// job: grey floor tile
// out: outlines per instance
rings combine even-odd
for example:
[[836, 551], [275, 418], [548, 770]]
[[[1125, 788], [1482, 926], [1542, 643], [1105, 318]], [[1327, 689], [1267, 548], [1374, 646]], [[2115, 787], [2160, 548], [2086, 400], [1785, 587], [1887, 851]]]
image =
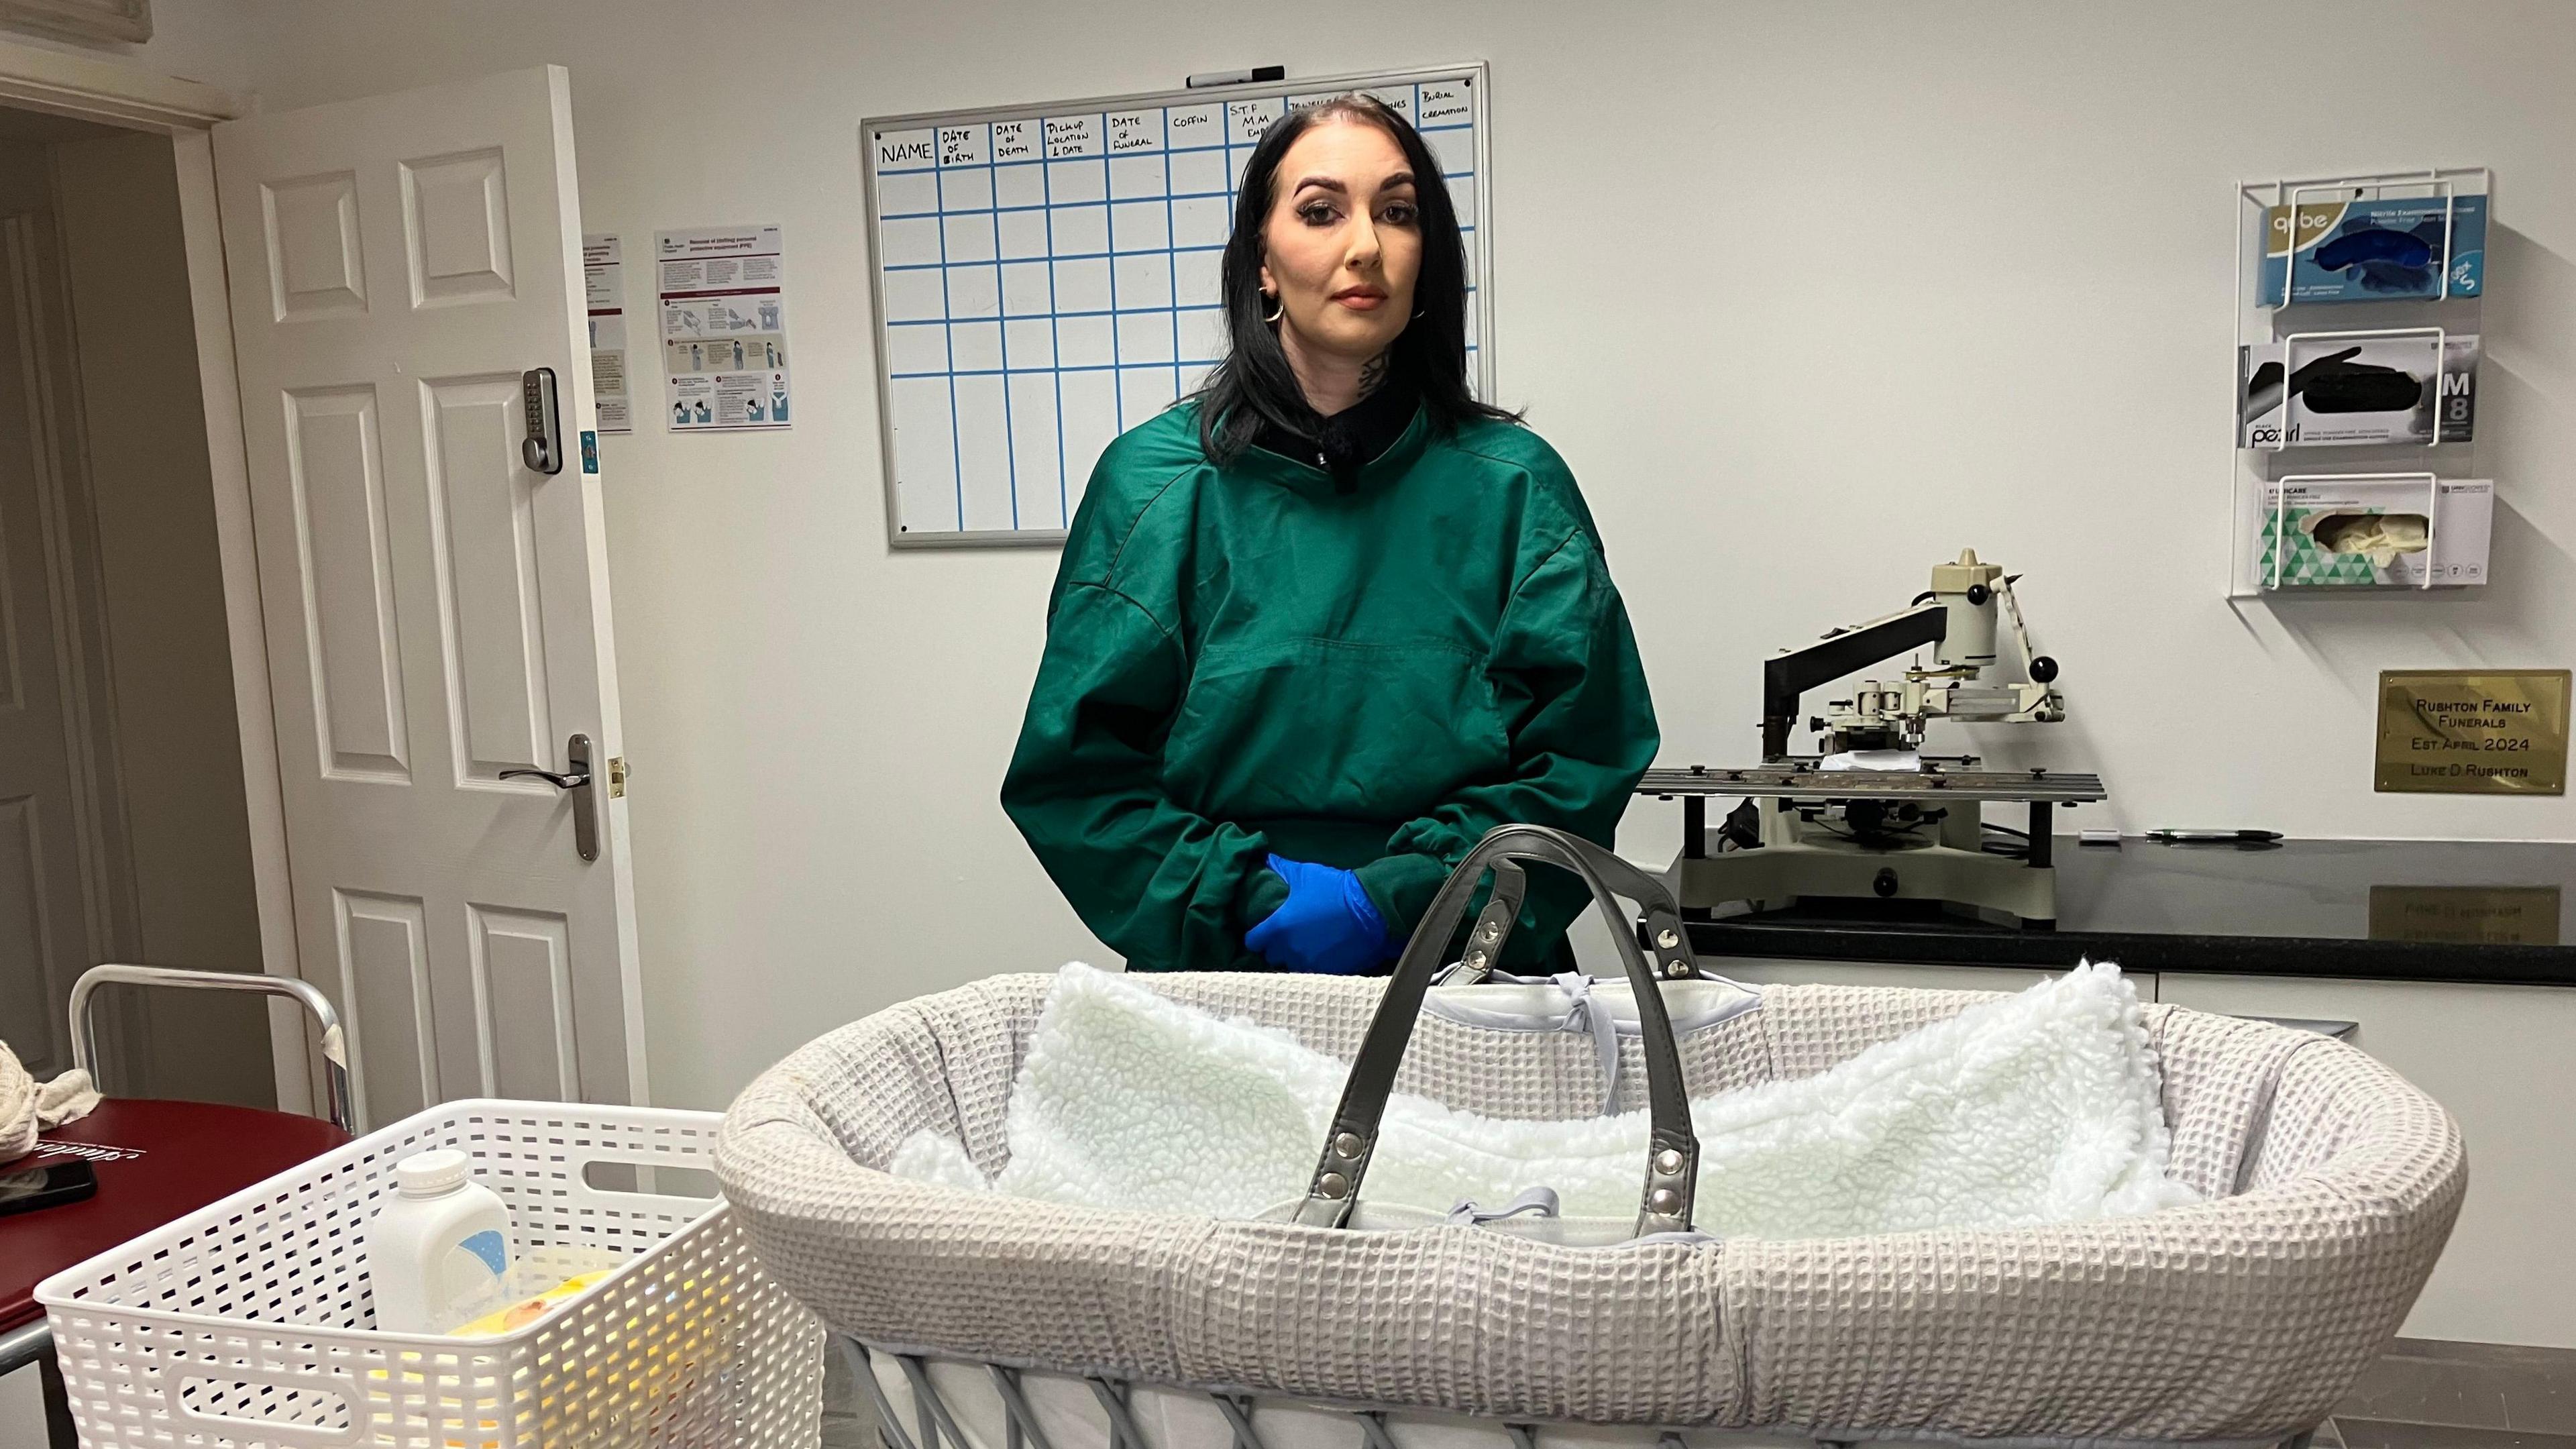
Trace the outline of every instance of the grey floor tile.
[[826, 1416], [823, 1421], [819, 1449], [882, 1449], [873, 1424], [856, 1418], [836, 1416]]
[[2576, 1449], [2576, 1436], [2441, 1424], [2395, 1423], [2348, 1419], [2338, 1416], [2332, 1427], [2318, 1434], [2314, 1442], [2318, 1449], [2332, 1449], [2339, 1430], [2346, 1449]]
[[2338, 1408], [2337, 1419], [2379, 1425], [2429, 1425], [2543, 1435], [2537, 1442], [2576, 1444], [2576, 1350], [2400, 1339], [2368, 1370]]
[[846, 1357], [836, 1342], [827, 1344], [824, 1357], [823, 1409], [827, 1416], [856, 1417], [864, 1406], [850, 1372]]

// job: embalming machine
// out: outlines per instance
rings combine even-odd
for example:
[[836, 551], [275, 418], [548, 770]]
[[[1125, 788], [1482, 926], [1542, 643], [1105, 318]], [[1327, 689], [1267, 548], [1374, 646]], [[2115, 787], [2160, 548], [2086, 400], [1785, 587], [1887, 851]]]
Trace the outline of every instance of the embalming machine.
[[[2055, 661], [2035, 651], [2008, 576], [1970, 550], [1932, 569], [1931, 587], [1900, 612], [1830, 632], [1815, 643], [1764, 663], [1761, 762], [1752, 766], [1656, 768], [1641, 781], [1639, 793], [1683, 800], [1684, 844], [1670, 877], [1684, 910], [1707, 914], [1735, 905], [1758, 911], [1826, 900], [1935, 902], [1957, 911], [1998, 913], [2027, 928], [2050, 928], [2057, 917], [2050, 822], [2053, 806], [2105, 798], [2098, 776], [2045, 769], [1987, 770], [1974, 755], [1934, 756], [1922, 752], [1932, 722], [2049, 724], [2065, 718]], [[1789, 753], [1802, 694], [1913, 652], [1918, 656], [1896, 676], [1863, 679], [1806, 723], [1823, 741], [1818, 755]], [[2027, 804], [2027, 829], [1986, 823], [1986, 802]], [[1712, 833], [1705, 806], [1712, 796], [1740, 801]], [[2009, 663], [1998, 647], [2007, 628], [2013, 645]]]

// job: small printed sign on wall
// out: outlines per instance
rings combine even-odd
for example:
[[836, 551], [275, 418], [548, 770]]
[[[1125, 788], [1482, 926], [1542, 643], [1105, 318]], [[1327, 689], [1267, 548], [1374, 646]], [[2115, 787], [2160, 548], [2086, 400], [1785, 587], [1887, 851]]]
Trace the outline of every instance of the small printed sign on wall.
[[594, 234], [583, 237], [587, 321], [598, 432], [616, 434], [632, 432], [632, 405], [623, 301], [622, 245], [614, 234]]
[[747, 225], [660, 232], [656, 234], [658, 325], [666, 384], [665, 419], [670, 432], [697, 432], [782, 429], [791, 425], [791, 384], [784, 316], [782, 232], [778, 226]]

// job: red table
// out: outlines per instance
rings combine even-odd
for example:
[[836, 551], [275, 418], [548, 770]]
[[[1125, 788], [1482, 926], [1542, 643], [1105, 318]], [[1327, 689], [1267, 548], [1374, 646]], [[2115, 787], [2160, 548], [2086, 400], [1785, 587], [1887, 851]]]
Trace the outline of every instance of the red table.
[[235, 1106], [141, 1099], [110, 1099], [88, 1116], [46, 1132], [35, 1154], [0, 1169], [64, 1160], [48, 1144], [78, 1144], [132, 1155], [91, 1157], [99, 1184], [96, 1196], [80, 1202], [0, 1217], [0, 1332], [42, 1315], [32, 1291], [46, 1277], [349, 1141], [349, 1134], [319, 1118]]
[[[36, 1151], [0, 1170], [87, 1157], [99, 1179], [96, 1196], [74, 1203], [0, 1216], [0, 1337], [34, 1326], [44, 1314], [32, 1295], [40, 1280], [352, 1140], [349, 1134], [324, 1119], [238, 1106], [144, 1099], [109, 1099], [88, 1116], [45, 1132]], [[67, 1443], [68, 1423], [50, 1350], [43, 1352], [50, 1425], [58, 1443]], [[55, 1151], [57, 1143], [90, 1149], [75, 1154]]]

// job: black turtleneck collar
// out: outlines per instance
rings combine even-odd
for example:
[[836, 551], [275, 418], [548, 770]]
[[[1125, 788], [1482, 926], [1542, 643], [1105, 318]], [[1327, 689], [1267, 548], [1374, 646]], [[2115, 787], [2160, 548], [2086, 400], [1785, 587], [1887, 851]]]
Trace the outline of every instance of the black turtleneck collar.
[[1319, 419], [1314, 437], [1271, 423], [1253, 440], [1259, 448], [1300, 463], [1309, 464], [1332, 474], [1338, 492], [1354, 492], [1360, 469], [1392, 447], [1410, 426], [1420, 403], [1419, 391], [1400, 376], [1390, 376], [1373, 392], [1339, 413]]

